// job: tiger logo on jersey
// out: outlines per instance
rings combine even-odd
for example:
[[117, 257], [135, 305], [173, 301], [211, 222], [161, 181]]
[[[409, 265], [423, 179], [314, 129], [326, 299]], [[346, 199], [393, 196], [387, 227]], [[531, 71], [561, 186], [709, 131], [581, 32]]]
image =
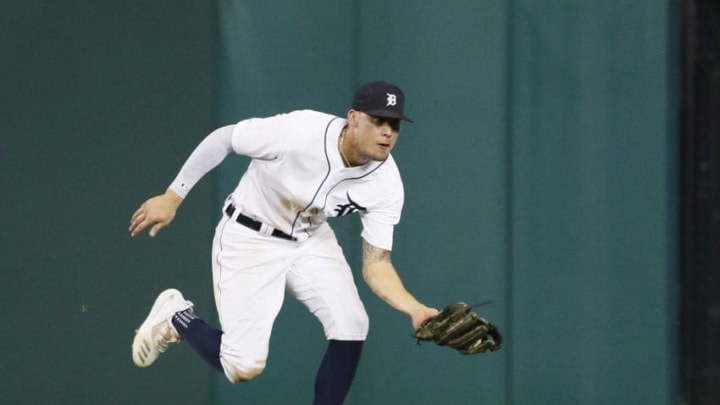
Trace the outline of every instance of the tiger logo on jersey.
[[358, 211], [363, 213], [367, 213], [367, 208], [360, 205], [352, 200], [348, 192], [346, 195], [348, 200], [348, 204], [338, 204], [334, 210], [337, 214], [338, 217], [346, 215], [351, 214]]

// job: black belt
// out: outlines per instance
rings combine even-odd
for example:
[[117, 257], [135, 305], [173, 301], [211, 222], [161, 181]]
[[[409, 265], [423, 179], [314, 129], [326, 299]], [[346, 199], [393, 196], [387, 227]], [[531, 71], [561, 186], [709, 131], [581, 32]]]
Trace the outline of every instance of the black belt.
[[[236, 222], [253, 230], [258, 232], [262, 229], [263, 223], [262, 223], [244, 215], [239, 212], [235, 220]], [[270, 235], [275, 237], [292, 241], [297, 241], [297, 238], [287, 234], [277, 229], [273, 229]], [[225, 213], [230, 217], [235, 213], [236, 208], [233, 204], [229, 204], [225, 209]]]

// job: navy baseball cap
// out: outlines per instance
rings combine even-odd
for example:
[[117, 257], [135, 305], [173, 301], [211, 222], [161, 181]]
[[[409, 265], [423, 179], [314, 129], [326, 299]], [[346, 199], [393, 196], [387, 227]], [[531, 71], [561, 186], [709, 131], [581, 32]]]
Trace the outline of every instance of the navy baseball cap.
[[352, 109], [360, 111], [373, 116], [395, 118], [410, 122], [414, 122], [403, 114], [404, 102], [404, 94], [400, 88], [394, 85], [381, 81], [377, 81], [364, 84], [358, 88], [355, 93], [352, 105]]

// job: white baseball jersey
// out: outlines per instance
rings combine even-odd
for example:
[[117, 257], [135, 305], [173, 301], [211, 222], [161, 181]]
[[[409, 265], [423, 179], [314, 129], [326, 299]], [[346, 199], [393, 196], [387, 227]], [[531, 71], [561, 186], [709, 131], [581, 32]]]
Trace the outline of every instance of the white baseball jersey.
[[169, 188], [183, 198], [203, 175], [216, 166], [231, 152], [251, 157], [252, 161], [230, 197], [237, 208], [243, 214], [304, 241], [329, 218], [359, 212], [363, 227], [362, 236], [369, 244], [391, 251], [394, 226], [399, 222], [404, 199], [404, 192], [400, 174], [392, 156], [381, 162], [372, 161], [364, 166], [345, 168], [338, 147], [338, 138], [347, 120], [332, 115], [310, 110], [302, 110], [266, 118], [254, 118], [241, 121], [236, 125], [222, 128], [209, 135], [193, 152]]
[[[228, 200], [235, 206], [232, 216], [223, 215], [218, 224], [213, 241], [212, 258], [214, 296], [223, 332], [220, 359], [226, 374], [231, 381], [236, 369], [246, 373], [256, 373], [265, 367], [273, 323], [281, 307], [286, 291], [302, 302], [321, 323], [328, 340], [364, 340], [368, 334], [369, 321], [348, 264], [334, 234], [326, 222], [328, 218], [359, 212], [363, 226], [362, 237], [370, 244], [388, 250], [392, 248], [393, 228], [399, 221], [404, 199], [404, 192], [399, 172], [391, 155], [383, 162], [372, 161], [364, 166], [345, 168], [338, 147], [339, 136], [347, 121], [333, 115], [307, 110], [269, 117], [244, 120], [235, 125], [221, 128], [208, 135], [194, 150], [170, 186], [172, 190], [183, 198], [202, 176], [215, 167], [231, 152], [252, 157], [251, 163]], [[294, 242], [254, 231], [235, 221], [239, 212], [298, 239]]]

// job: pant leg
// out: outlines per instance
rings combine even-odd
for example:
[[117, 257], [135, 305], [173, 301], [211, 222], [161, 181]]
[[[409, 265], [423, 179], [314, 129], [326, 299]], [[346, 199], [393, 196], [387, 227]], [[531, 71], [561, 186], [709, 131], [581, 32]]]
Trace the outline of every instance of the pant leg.
[[265, 369], [269, 348], [269, 344], [272, 327], [283, 302], [288, 264], [288, 253], [296, 247], [289, 245], [289, 241], [260, 235], [253, 231], [224, 217], [217, 226], [213, 244], [213, 280], [215, 301], [223, 333], [220, 351], [220, 360], [226, 376], [231, 382], [239, 382], [248, 380], [260, 374]]
[[347, 262], [332, 230], [326, 225], [305, 243], [287, 276], [287, 289], [313, 313], [322, 324], [328, 343], [327, 349], [318, 369], [314, 389], [315, 394], [313, 405], [342, 405], [351, 387], [360, 359], [363, 342], [367, 335], [369, 324], [368, 317], [358, 293], [350, 267]]
[[369, 327], [368, 317], [358, 292], [351, 269], [346, 260], [333, 231], [326, 223], [302, 246], [287, 275], [287, 290], [315, 315], [322, 324], [327, 340], [351, 340], [362, 341], [366, 339]]

